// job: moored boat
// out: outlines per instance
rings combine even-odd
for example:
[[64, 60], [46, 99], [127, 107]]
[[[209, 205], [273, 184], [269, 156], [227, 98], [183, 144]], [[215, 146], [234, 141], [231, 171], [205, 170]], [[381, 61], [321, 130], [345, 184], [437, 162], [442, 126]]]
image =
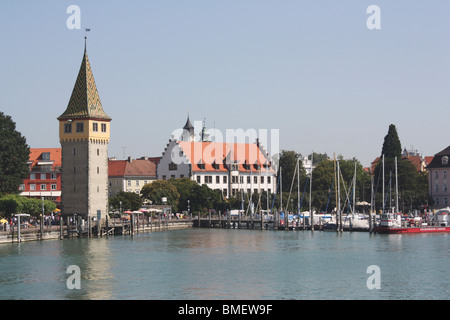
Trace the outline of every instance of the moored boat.
[[374, 228], [374, 232], [388, 234], [394, 234], [417, 233], [446, 233], [450, 232], [450, 228], [447, 224], [429, 225], [420, 221], [418, 221], [411, 225], [407, 226], [402, 226], [401, 219], [401, 214], [391, 213], [385, 213], [381, 215], [379, 225]]

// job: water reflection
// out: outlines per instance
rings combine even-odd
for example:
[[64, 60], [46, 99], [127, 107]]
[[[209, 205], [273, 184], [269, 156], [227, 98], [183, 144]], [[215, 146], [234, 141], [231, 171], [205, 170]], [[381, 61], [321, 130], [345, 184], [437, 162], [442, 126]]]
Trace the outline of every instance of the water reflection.
[[[60, 241], [41, 241], [0, 245], [0, 299], [220, 299], [447, 299], [450, 285], [447, 275], [450, 258], [450, 246], [448, 234], [411, 236], [405, 235], [372, 235], [365, 233], [344, 233], [299, 231], [295, 232], [249, 230], [189, 229], [164, 232], [144, 233], [132, 237], [122, 236], [94, 239], [68, 239]], [[366, 283], [368, 265], [380, 265], [382, 283], [381, 290], [368, 290]], [[71, 265], [78, 265], [81, 271], [81, 290], [71, 290], [66, 287], [67, 269]]]

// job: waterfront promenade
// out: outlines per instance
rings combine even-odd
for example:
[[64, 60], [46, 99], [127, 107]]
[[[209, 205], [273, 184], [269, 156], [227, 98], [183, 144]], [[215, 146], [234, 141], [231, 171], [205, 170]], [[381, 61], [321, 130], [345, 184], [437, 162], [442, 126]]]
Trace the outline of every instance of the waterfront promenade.
[[74, 223], [55, 225], [46, 225], [41, 229], [40, 225], [23, 227], [22, 225], [20, 233], [16, 225], [10, 230], [4, 231], [0, 231], [0, 244], [5, 243], [43, 240], [62, 239], [80, 237], [104, 237], [116, 235], [128, 235], [132, 236], [137, 233], [170, 230], [185, 228], [191, 228], [193, 224], [191, 219], [155, 219], [151, 220], [142, 218], [138, 220], [137, 216], [134, 221], [119, 219], [109, 219], [99, 227], [94, 223], [90, 228], [86, 223], [85, 225]]

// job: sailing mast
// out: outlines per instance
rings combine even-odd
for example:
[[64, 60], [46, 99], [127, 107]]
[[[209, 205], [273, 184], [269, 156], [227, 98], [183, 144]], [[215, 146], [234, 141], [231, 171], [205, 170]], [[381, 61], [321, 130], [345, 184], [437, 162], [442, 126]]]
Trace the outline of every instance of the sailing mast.
[[339, 172], [340, 172], [339, 164], [339, 160], [337, 160], [337, 204], [336, 223], [336, 231], [339, 232], [341, 228], [341, 224], [342, 222], [341, 217], [340, 198], [340, 176]]
[[396, 208], [397, 212], [400, 212], [399, 208], [398, 197], [398, 180], [397, 163], [397, 157], [395, 157], [395, 171], [396, 187]]
[[297, 173], [297, 185], [298, 193], [297, 191], [298, 196], [297, 207], [298, 207], [297, 214], [297, 227], [299, 227], [300, 211], [300, 182], [299, 178], [300, 164], [300, 157], [298, 157], [297, 164], [298, 168]]
[[382, 156], [382, 176], [383, 180], [382, 187], [382, 213], [384, 213], [385, 209], [385, 178], [384, 173], [385, 175], [384, 168], [384, 153]]
[[311, 231], [314, 231], [314, 218], [312, 210], [311, 202], [312, 196], [312, 180], [313, 162], [313, 152], [311, 155], [311, 159], [310, 184], [309, 204], [310, 215]]

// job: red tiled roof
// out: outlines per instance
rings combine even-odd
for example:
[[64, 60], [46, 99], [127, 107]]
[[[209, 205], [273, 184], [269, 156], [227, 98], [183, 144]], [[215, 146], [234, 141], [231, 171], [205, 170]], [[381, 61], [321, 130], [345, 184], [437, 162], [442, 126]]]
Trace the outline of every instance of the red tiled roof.
[[[192, 165], [192, 171], [198, 172], [207, 171], [225, 172], [229, 170], [223, 164], [238, 163], [240, 172], [255, 172], [259, 171], [254, 165], [260, 166], [262, 172], [268, 171], [272, 172], [273, 171], [272, 167], [264, 168], [264, 165], [271, 165], [257, 144], [239, 143], [200, 142], [179, 141], [178, 143], [181, 148], [183, 153]], [[204, 165], [204, 169], [200, 167]]]
[[53, 161], [53, 168], [58, 167], [60, 167], [62, 162], [61, 152], [61, 148], [30, 148], [30, 152], [29, 161], [33, 163], [31, 163], [31, 168], [35, 165], [40, 161], [47, 161], [42, 159], [42, 154], [45, 153], [50, 153], [50, 160], [46, 160], [49, 161]]
[[108, 175], [117, 177], [130, 176], [156, 176], [156, 166], [154, 162], [149, 160], [137, 159], [132, 159], [131, 162], [127, 160], [110, 160], [108, 163]]

